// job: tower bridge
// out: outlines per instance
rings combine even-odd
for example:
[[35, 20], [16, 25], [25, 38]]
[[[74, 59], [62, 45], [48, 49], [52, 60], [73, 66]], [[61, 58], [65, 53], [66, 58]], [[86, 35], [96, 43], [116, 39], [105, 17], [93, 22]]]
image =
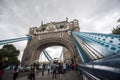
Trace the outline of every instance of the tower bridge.
[[[73, 59], [75, 63], [78, 63], [79, 65], [78, 67], [81, 74], [79, 75], [82, 76], [83, 80], [120, 80], [120, 57], [120, 35], [108, 34], [95, 33], [85, 32], [80, 32], [80, 29], [79, 24], [77, 19], [73, 19], [75, 20], [69, 22], [66, 18], [66, 21], [58, 22], [52, 22], [44, 24], [40, 24], [42, 25], [39, 27], [34, 27], [30, 28], [27, 37], [18, 38], [14, 39], [2, 40], [0, 41], [0, 45], [11, 43], [24, 40], [28, 40], [27, 45], [24, 51], [24, 53], [22, 59], [22, 64], [26, 65], [30, 65], [31, 64], [36, 60], [38, 60], [41, 53], [46, 48], [52, 46], [63, 46], [67, 51], [65, 50], [66, 53], [64, 55], [64, 60], [71, 59]], [[68, 54], [69, 52], [70, 56], [65, 56], [67, 52]], [[46, 56], [49, 57], [51, 56]]]
[[[72, 38], [72, 31], [80, 31], [79, 24], [78, 25], [78, 20], [74, 19], [73, 21], [69, 22], [66, 20], [67, 21], [57, 22], [52, 22], [45, 24], [43, 24], [39, 27], [34, 27], [30, 28], [29, 33], [29, 34], [27, 35], [32, 36], [32, 40], [28, 41], [27, 46], [25, 49], [24, 54], [22, 59], [22, 63], [28, 65], [30, 65], [32, 63], [37, 59], [39, 59], [39, 56], [42, 51], [46, 48], [52, 46], [62, 46], [68, 49], [69, 53], [71, 54], [71, 58], [73, 58], [73, 56], [77, 59], [79, 54], [78, 53], [75, 45]], [[77, 60], [78, 61], [80, 62], [80, 60]]]

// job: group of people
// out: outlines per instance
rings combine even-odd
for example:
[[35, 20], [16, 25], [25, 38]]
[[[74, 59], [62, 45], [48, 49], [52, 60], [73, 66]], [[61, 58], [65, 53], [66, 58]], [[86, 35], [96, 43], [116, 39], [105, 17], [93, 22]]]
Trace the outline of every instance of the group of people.
[[[41, 73], [42, 76], [44, 76], [44, 72], [47, 71], [48, 76], [50, 74], [52, 74], [52, 78], [57, 78], [58, 75], [60, 79], [61, 80], [62, 80], [62, 76], [67, 72], [65, 71], [69, 68], [72, 69], [76, 69], [77, 65], [75, 64], [69, 64], [71, 65], [60, 62], [53, 62], [52, 64], [48, 63], [49, 64], [39, 64], [33, 63], [30, 67], [30, 69], [29, 74], [27, 78], [30, 80], [35, 80], [35, 76], [40, 74], [38, 73]], [[19, 66], [15, 66], [14, 70], [13, 79], [13, 80], [17, 80], [16, 79], [18, 75], [19, 70]]]
[[60, 62], [58, 63], [53, 63], [51, 67], [52, 71], [53, 71], [52, 74], [52, 78], [56, 78], [56, 75], [59, 74], [59, 76], [60, 80], [62, 79], [62, 74], [65, 74], [66, 70], [66, 64], [64, 64]]
[[[66, 71], [66, 64], [63, 64], [62, 62], [56, 63], [56, 62], [53, 62], [53, 64], [41, 64], [40, 66], [36, 66], [35, 64], [31, 65], [31, 70], [30, 70], [30, 74], [28, 75], [28, 79], [30, 79], [30, 80], [35, 80], [35, 75], [37, 75], [40, 71], [43, 77], [44, 76], [44, 72], [47, 71], [48, 76], [51, 73], [52, 74], [52, 78], [57, 78], [57, 75], [59, 74], [59, 78], [60, 78], [60, 80], [62, 79], [62, 74], [65, 74]], [[40, 68], [39, 68], [40, 67]], [[40, 70], [39, 70], [40, 69]]]

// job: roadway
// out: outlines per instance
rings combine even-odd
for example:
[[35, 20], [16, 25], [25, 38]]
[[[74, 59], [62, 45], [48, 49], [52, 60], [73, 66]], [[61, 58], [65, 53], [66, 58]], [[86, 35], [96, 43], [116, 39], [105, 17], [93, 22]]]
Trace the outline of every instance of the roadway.
[[[62, 80], [82, 80], [78, 71], [77, 71], [72, 70], [68, 72], [64, 75], [63, 76]], [[46, 71], [43, 77], [40, 72], [38, 75], [37, 75], [35, 80], [61, 80], [59, 78], [59, 74], [58, 74], [56, 79], [54, 79], [52, 78], [52, 74], [50, 74], [48, 75]], [[27, 80], [27, 76], [23, 76], [18, 78], [16, 79], [18, 80]]]

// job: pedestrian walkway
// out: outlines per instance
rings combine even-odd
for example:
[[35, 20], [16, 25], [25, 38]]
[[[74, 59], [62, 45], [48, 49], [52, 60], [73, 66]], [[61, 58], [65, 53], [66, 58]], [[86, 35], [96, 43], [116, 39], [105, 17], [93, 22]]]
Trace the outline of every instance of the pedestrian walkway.
[[[64, 75], [63, 76], [62, 80], [83, 80], [81, 79], [80, 79], [80, 75], [78, 71], [72, 71], [74, 70], [70, 71]], [[43, 76], [40, 74], [39, 74], [36, 76], [36, 80], [59, 80], [59, 74], [58, 74], [56, 79], [54, 79], [52, 78], [52, 74], [50, 74], [48, 75], [46, 71], [44, 76]], [[27, 76], [19, 78], [16, 80], [27, 80]]]

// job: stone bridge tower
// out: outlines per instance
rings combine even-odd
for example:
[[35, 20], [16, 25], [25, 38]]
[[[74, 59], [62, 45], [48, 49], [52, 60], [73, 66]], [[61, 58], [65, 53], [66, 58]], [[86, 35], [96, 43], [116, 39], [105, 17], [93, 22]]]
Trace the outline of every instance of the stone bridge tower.
[[78, 53], [76, 47], [74, 43], [71, 35], [73, 34], [70, 32], [75, 31], [80, 31], [78, 20], [74, 19], [73, 21], [68, 22], [67, 18], [66, 21], [58, 22], [52, 22], [45, 24], [41, 24], [41, 26], [39, 27], [34, 27], [30, 28], [29, 33], [29, 34], [27, 35], [32, 36], [32, 40], [29, 40], [27, 43], [27, 45], [24, 51], [23, 57], [22, 60], [22, 64], [26, 65], [30, 65], [31, 64], [35, 61], [39, 59], [40, 53], [46, 48], [52, 46], [62, 46], [66, 48], [69, 52], [71, 56], [71, 58], [73, 58], [80, 62], [80, 56], [79, 58]]

